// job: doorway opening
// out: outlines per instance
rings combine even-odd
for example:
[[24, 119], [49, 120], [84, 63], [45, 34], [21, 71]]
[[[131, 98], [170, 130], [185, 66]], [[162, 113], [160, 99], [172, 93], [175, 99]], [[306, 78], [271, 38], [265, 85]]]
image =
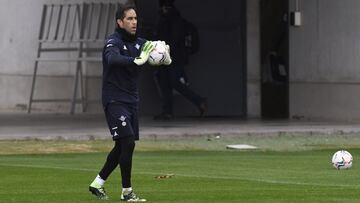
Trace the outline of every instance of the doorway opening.
[[260, 8], [261, 50], [261, 110], [262, 118], [267, 119], [287, 119], [289, 116], [289, 41], [289, 33], [288, 10], [289, 5], [288, 0], [279, 0], [275, 1], [269, 0], [261, 0]]
[[[208, 107], [207, 117], [246, 117], [246, 8], [246, 0], [227, 0], [220, 3], [216, 0], [201, 1], [183, 0], [177, 0], [173, 3], [183, 18], [192, 23], [197, 29], [199, 36], [199, 50], [194, 54], [190, 55], [188, 64], [184, 67], [190, 88], [207, 99], [209, 108]], [[140, 36], [149, 39], [162, 40], [152, 36], [156, 30], [156, 25], [159, 18], [159, 0], [135, 0], [138, 12]], [[178, 116], [192, 115], [195, 110], [185, 97], [181, 96], [174, 99], [174, 114]], [[159, 97], [157, 92], [143, 91], [148, 94], [146, 98], [153, 96], [154, 100], [145, 102], [141, 105], [146, 114], [154, 114], [156, 109], [160, 106], [160, 101], [156, 101]], [[153, 73], [146, 75], [142, 74], [142, 83], [147, 85], [144, 89], [149, 89], [149, 84], [153, 84]]]

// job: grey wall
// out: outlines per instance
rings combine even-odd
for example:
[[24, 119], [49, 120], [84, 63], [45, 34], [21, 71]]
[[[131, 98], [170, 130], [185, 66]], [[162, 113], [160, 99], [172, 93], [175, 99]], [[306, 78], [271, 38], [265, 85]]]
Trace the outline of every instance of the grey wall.
[[[243, 47], [246, 46], [243, 35], [244, 31], [241, 27], [245, 16], [242, 11], [243, 5], [241, 1], [229, 0], [224, 5], [215, 0], [208, 1], [204, 8], [202, 1], [197, 4], [190, 1], [178, 1], [177, 3], [184, 16], [189, 19], [198, 27], [201, 39], [200, 51], [191, 58], [191, 64], [186, 68], [189, 76], [192, 89], [209, 100], [209, 115], [228, 115], [245, 116], [246, 110], [245, 88], [246, 78], [245, 71], [246, 67]], [[18, 111], [25, 112], [30, 93], [31, 79], [37, 47], [37, 40], [40, 23], [42, 4], [49, 3], [75, 2], [64, 0], [38, 0], [34, 1], [22, 0], [2, 0], [0, 8], [0, 24], [2, 28], [0, 35], [1, 52], [0, 57], [0, 92], [2, 96], [0, 100], [0, 112], [11, 111]], [[35, 98], [71, 98], [75, 63], [52, 63], [40, 65], [35, 94]], [[141, 92], [141, 113], [147, 115], [152, 115], [160, 111], [160, 101], [153, 79], [153, 69], [143, 70], [140, 80]], [[100, 100], [101, 64], [89, 64], [90, 68], [86, 68], [87, 82], [86, 92], [90, 100]], [[67, 113], [70, 108], [69, 104], [63, 103], [36, 103], [32, 105], [35, 112], [50, 112]], [[175, 114], [180, 115], [198, 115], [197, 109], [180, 95], [175, 95]], [[90, 105], [88, 109], [91, 113], [101, 111], [101, 106], [99, 102]], [[251, 79], [256, 81], [256, 64], [253, 64], [255, 72], [251, 72]], [[256, 43], [256, 37], [252, 37], [252, 43]], [[251, 94], [251, 98], [257, 97], [257, 93]], [[256, 60], [256, 54], [251, 56], [252, 60]], [[84, 1], [92, 2], [89, 0], [76, 1], [80, 3]], [[153, 7], [156, 16], [157, 7]], [[195, 6], [188, 7], [189, 3]], [[78, 113], [81, 108], [77, 108]], [[105, 2], [116, 0], [102, 1]]]
[[39, 21], [41, 14], [41, 6], [44, 1], [34, 1], [19, 0], [15, 1], [7, 0], [2, 0], [0, 8], [0, 24], [1, 28], [0, 35], [0, 96], [0, 104], [1, 111], [12, 109], [15, 109], [17, 105], [25, 105], [28, 99], [30, 79], [31, 69], [30, 67], [36, 55], [35, 46], [38, 29], [33, 29], [39, 27]]
[[[359, 55], [360, 51], [360, 1], [356, 0], [300, 0], [299, 5], [302, 15], [303, 25], [298, 28], [292, 27], [290, 30], [290, 112], [291, 116], [303, 116], [306, 118], [317, 119], [356, 120], [360, 119], [360, 110], [357, 99], [360, 95], [360, 59]], [[290, 5], [290, 10], [295, 10], [295, 0], [291, 0]]]
[[[31, 77], [33, 72], [34, 62], [37, 54], [38, 38], [43, 3], [71, 3], [94, 2], [97, 1], [85, 0], [74, 1], [64, 0], [0, 0], [0, 24], [1, 28], [0, 35], [0, 112], [16, 111], [25, 112], [29, 99], [31, 83]], [[71, 98], [75, 63], [41, 63], [39, 66], [39, 71], [35, 94], [35, 98], [48, 99]], [[91, 100], [100, 100], [101, 68], [101, 63], [89, 64], [89, 68], [85, 70], [88, 76], [86, 92]], [[66, 103], [35, 103], [33, 106], [34, 112], [69, 112], [70, 105]], [[98, 102], [89, 106], [89, 111], [94, 112], [101, 111], [101, 104]], [[127, 2], [127, 0], [102, 0], [105, 2]], [[81, 109], [77, 108], [78, 112]]]

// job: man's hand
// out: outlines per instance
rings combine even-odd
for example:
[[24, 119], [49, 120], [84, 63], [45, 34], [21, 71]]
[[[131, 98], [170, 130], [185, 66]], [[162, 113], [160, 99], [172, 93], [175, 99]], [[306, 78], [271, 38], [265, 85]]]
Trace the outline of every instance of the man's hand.
[[154, 45], [150, 42], [152, 41], [146, 41], [143, 46], [141, 50], [141, 52], [140, 56], [135, 58], [134, 63], [138, 65], [138, 66], [142, 65], [147, 62], [148, 59], [151, 51], [154, 49]]

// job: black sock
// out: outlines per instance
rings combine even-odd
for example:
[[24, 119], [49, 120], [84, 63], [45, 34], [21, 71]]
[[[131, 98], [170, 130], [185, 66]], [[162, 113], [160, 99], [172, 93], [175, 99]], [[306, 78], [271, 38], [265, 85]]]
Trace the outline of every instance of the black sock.
[[122, 181], [122, 186], [123, 188], [127, 188], [131, 187], [131, 179], [132, 163], [132, 159], [133, 153], [135, 146], [135, 141], [133, 136], [128, 136], [130, 137], [126, 137], [119, 140], [121, 143], [121, 153], [119, 158], [119, 162], [121, 171]]

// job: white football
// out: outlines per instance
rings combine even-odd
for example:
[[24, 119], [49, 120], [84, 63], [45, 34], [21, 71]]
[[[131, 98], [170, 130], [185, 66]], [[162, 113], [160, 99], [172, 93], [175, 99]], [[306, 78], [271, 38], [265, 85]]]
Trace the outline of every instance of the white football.
[[161, 41], [154, 41], [151, 43], [153, 43], [155, 47], [150, 54], [148, 61], [149, 64], [154, 66], [163, 65], [166, 59], [166, 55], [167, 49], [166, 51], [166, 46], [165, 42]]
[[346, 169], [351, 168], [353, 159], [352, 155], [347, 151], [343, 150], [342, 150], [335, 152], [332, 158], [332, 163], [335, 168], [339, 170], [342, 169]]

